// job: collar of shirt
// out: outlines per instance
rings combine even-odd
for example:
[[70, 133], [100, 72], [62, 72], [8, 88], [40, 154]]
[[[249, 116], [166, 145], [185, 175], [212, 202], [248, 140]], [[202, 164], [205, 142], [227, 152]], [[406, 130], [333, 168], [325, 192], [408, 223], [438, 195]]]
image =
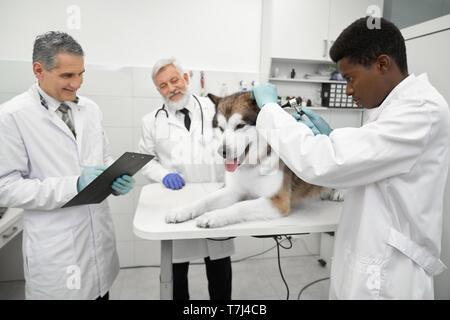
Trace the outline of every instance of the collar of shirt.
[[379, 107], [367, 110], [368, 114], [367, 121], [364, 123], [368, 123], [376, 120], [387, 105], [389, 105], [392, 100], [395, 99], [396, 95], [409, 85], [416, 78], [414, 74], [410, 74], [392, 89], [391, 91], [386, 97]]
[[[41, 89], [38, 83], [36, 83], [37, 90], [44, 99], [47, 104], [48, 110], [53, 111], [51, 112], [56, 112], [62, 102], [61, 102], [47, 94], [44, 90]], [[63, 103], [67, 104], [70, 108], [70, 110], [73, 106], [73, 104], [78, 102], [78, 95], [74, 101], [67, 101]]]

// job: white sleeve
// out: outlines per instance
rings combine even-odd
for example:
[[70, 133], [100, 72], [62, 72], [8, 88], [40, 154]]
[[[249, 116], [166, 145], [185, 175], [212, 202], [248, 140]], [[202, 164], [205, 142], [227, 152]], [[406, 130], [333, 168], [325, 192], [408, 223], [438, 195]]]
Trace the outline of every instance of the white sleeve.
[[154, 139], [152, 135], [151, 124], [144, 118], [142, 122], [142, 132], [140, 142], [139, 140], [138, 152], [151, 155], [155, 157], [145, 166], [144, 166], [141, 172], [147, 179], [158, 182], [162, 182], [163, 178], [170, 172], [162, 166], [158, 157], [155, 151], [155, 143]]
[[109, 166], [115, 162], [114, 158], [112, 157], [110, 152], [109, 141], [107, 137], [106, 133], [103, 129], [103, 153], [104, 161], [105, 165]]
[[109, 142], [109, 140], [103, 127], [103, 113], [102, 113], [100, 108], [97, 106], [100, 113], [100, 122], [102, 127], [103, 141], [103, 152], [104, 164], [108, 166], [109, 166], [114, 163], [115, 159], [113, 158], [111, 154], [111, 150]]
[[10, 114], [1, 115], [0, 123], [0, 207], [14, 207], [35, 210], [51, 210], [59, 208], [77, 194], [77, 184], [78, 176], [54, 177], [50, 177], [42, 180], [25, 178], [29, 175], [29, 164], [27, 152], [15, 122]]
[[347, 188], [367, 184], [409, 171], [423, 151], [429, 139], [431, 128], [431, 117], [422, 105], [409, 106], [401, 105], [392, 108], [376, 121], [367, 124], [360, 128], [341, 128], [333, 130], [329, 137], [325, 135], [314, 136], [312, 132], [306, 125], [300, 123], [274, 103], [264, 105], [258, 116], [257, 123], [257, 130], [267, 141], [288, 167], [300, 178], [310, 183], [323, 186], [337, 188]]

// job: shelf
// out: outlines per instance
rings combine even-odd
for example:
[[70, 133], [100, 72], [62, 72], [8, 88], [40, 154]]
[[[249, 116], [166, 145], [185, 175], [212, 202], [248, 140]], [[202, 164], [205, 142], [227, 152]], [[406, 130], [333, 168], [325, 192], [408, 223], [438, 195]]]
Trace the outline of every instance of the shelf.
[[[309, 110], [322, 111], [336, 110], [341, 111], [359, 111], [361, 112], [365, 110], [364, 108], [343, 107], [342, 108], [338, 107], [334, 107], [316, 106], [308, 106], [306, 108], [311, 109]], [[284, 108], [287, 112], [289, 109], [292, 113], [296, 113], [295, 109], [286, 107], [288, 108]]]
[[299, 79], [281, 78], [269, 78], [269, 81], [276, 81], [291, 82], [310, 83], [331, 83], [344, 84], [347, 82], [345, 81], [327, 80], [319, 80], [303, 79]]
[[274, 61], [289, 63], [306, 64], [325, 64], [332, 65], [336, 64], [332, 61], [330, 60], [316, 60], [306, 59], [286, 58], [272, 57], [270, 58]]

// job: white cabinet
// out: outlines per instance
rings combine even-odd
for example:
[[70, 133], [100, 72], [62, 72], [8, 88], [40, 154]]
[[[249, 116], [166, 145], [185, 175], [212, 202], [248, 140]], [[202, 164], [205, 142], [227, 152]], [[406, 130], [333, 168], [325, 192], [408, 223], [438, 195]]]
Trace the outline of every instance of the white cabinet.
[[287, 59], [318, 60], [330, 61], [328, 53], [332, 43], [343, 30], [352, 22], [358, 18], [366, 16], [369, 6], [377, 6], [382, 13], [383, 7], [383, 0], [275, 0], [271, 3], [272, 11], [272, 15], [271, 19], [272, 25], [271, 57]]
[[369, 14], [374, 14], [373, 8], [377, 10], [377, 15], [381, 16], [383, 12], [383, 8], [384, 0], [331, 0], [330, 5], [328, 29], [328, 40], [332, 42], [337, 39], [337, 38], [342, 31], [354, 21]]
[[328, 32], [329, 0], [274, 0], [272, 6], [272, 57], [281, 58], [299, 59], [320, 60], [326, 58], [325, 46], [325, 42]]

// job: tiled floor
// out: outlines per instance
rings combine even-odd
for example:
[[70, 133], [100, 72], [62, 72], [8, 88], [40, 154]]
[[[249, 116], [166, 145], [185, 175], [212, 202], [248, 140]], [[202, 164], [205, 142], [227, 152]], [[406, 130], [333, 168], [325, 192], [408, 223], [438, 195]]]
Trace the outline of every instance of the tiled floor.
[[[277, 300], [286, 299], [287, 291], [280, 275], [276, 258], [268, 258], [266, 259], [250, 259], [239, 262], [233, 262], [232, 266], [233, 272], [233, 299], [254, 300]], [[138, 268], [121, 269], [119, 274], [110, 292], [110, 298], [121, 300], [159, 299], [159, 268], [146, 267]], [[281, 261], [282, 270], [289, 287], [290, 293], [289, 299], [297, 299], [300, 290], [309, 283], [329, 276], [329, 271], [325, 268], [321, 267], [317, 261], [317, 256], [304, 256], [300, 257], [283, 257]], [[190, 295], [192, 300], [203, 299], [209, 299], [204, 265], [191, 265], [189, 271], [189, 277]], [[24, 282], [20, 281], [0, 282], [0, 299], [24, 299]], [[302, 294], [301, 299], [328, 299], [329, 280], [325, 280], [308, 287]]]

